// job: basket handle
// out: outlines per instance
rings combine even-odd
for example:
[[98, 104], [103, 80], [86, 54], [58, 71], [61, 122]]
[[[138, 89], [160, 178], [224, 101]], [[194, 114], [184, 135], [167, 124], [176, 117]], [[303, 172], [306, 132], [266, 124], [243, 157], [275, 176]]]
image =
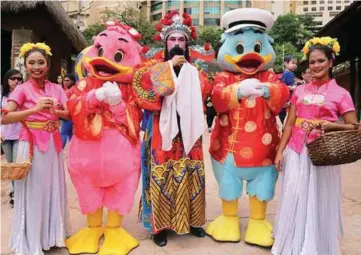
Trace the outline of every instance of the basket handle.
[[[29, 137], [30, 147], [29, 153], [30, 161], [32, 160], [34, 152], [34, 139], [32, 134], [29, 128], [24, 120], [19, 121], [21, 122], [24, 128], [27, 132]], [[5, 109], [1, 109], [1, 113], [5, 115], [9, 113], [9, 111]]]
[[[310, 134], [313, 129], [316, 129], [314, 125], [311, 125], [310, 129], [306, 132], [307, 138], [308, 138]], [[350, 124], [354, 125], [354, 126], [359, 128], [361, 125], [358, 123], [347, 123]], [[323, 128], [322, 124], [321, 126], [321, 135], [324, 135], [325, 131]]]

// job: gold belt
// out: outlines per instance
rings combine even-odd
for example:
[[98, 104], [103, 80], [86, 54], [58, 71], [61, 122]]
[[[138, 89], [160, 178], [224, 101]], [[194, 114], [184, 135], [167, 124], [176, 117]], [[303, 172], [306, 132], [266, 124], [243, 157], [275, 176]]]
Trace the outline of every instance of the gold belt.
[[295, 124], [295, 126], [300, 128], [304, 130], [304, 131], [308, 131], [315, 127], [319, 125], [320, 120], [311, 119], [297, 118]]
[[38, 130], [43, 130], [48, 132], [52, 132], [56, 130], [57, 129], [59, 129], [60, 125], [59, 121], [51, 120], [49, 121], [25, 121], [25, 122], [28, 127], [28, 128]]

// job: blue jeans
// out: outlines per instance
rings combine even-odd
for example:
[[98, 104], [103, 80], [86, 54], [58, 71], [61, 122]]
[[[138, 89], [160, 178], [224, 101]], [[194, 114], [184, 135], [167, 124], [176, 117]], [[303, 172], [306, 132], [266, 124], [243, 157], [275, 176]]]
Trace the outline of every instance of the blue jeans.
[[69, 138], [69, 142], [71, 140], [73, 133], [73, 124], [71, 120], [64, 120], [62, 121], [61, 132], [62, 142], [63, 148], [64, 148]]
[[[5, 155], [7, 162], [11, 163], [16, 161], [18, 146], [19, 140], [5, 140], [1, 145]], [[14, 181], [12, 181], [13, 191], [14, 189]]]

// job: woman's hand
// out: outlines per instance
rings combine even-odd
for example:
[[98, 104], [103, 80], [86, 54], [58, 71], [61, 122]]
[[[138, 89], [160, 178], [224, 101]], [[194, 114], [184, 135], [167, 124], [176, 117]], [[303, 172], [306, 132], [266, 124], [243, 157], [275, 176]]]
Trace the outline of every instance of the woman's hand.
[[44, 97], [39, 100], [34, 108], [35, 112], [39, 112], [45, 109], [50, 110], [52, 107], [53, 109], [54, 104], [53, 100], [49, 99], [51, 98]]
[[277, 171], [281, 172], [283, 168], [283, 163], [284, 159], [283, 157], [283, 153], [277, 152], [276, 156], [274, 161], [275, 165]]
[[335, 123], [325, 120], [320, 120], [317, 126], [315, 127], [322, 130], [327, 131], [335, 130], [336, 126]]

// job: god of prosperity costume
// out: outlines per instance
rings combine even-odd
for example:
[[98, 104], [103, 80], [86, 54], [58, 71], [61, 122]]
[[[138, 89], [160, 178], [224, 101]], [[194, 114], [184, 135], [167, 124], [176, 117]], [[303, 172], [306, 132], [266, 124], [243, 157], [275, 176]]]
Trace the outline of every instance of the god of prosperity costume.
[[[199, 227], [205, 224], [205, 181], [202, 142], [201, 136], [204, 130], [204, 107], [203, 103], [210, 90], [208, 82], [205, 75], [197, 70], [193, 65], [186, 63], [182, 66], [177, 77], [170, 61], [166, 61], [170, 50], [165, 48], [165, 59], [152, 61], [138, 70], [134, 77], [133, 86], [139, 106], [150, 113], [145, 130], [145, 134], [142, 147], [142, 171], [143, 191], [140, 212], [140, 216], [145, 228], [156, 235], [161, 233], [165, 235], [165, 230], [169, 229], [174, 231], [178, 234], [190, 233], [204, 235]], [[168, 37], [174, 33], [181, 33], [186, 37], [187, 43], [196, 37], [195, 31], [191, 24], [191, 17], [184, 13], [182, 18], [177, 12], [172, 12], [163, 18], [157, 28], [161, 33], [156, 37], [166, 43]], [[163, 241], [157, 244], [161, 246], [166, 244], [166, 236], [164, 236]], [[185, 53], [187, 57], [188, 46]]]
[[218, 241], [240, 241], [241, 237], [239, 219], [237, 215], [238, 206], [238, 199], [241, 195], [243, 187], [243, 181], [247, 181], [247, 192], [250, 198], [250, 209], [251, 215], [245, 235], [246, 242], [262, 246], [273, 246], [272, 225], [265, 219], [267, 202], [273, 198], [275, 185], [278, 175], [274, 167], [273, 162], [279, 140], [279, 135], [276, 123], [276, 117], [289, 96], [288, 88], [278, 80], [275, 74], [267, 70], [273, 66], [275, 54], [271, 44], [272, 40], [265, 32], [266, 28], [270, 28], [275, 20], [269, 12], [260, 9], [246, 8], [230, 11], [224, 14], [222, 21], [223, 26], [226, 30], [222, 37], [222, 45], [218, 54], [218, 62], [223, 71], [216, 75], [212, 95], [212, 102], [218, 114], [211, 138], [210, 153], [212, 157], [213, 170], [219, 186], [219, 195], [222, 200], [223, 208], [223, 214], [209, 224], [206, 233]]
[[[83, 60], [84, 66], [91, 75], [79, 81], [75, 87], [68, 103], [68, 107], [75, 127], [74, 135], [69, 148], [69, 172], [78, 194], [80, 207], [83, 214], [87, 214], [88, 226], [68, 239], [66, 244], [71, 254], [88, 253], [96, 253], [99, 249], [99, 240], [104, 233], [105, 238], [103, 245], [100, 249], [99, 254], [126, 254], [138, 245], [138, 241], [125, 231], [121, 226], [122, 216], [130, 211], [133, 203], [134, 195], [140, 178], [140, 144], [139, 135], [141, 116], [141, 110], [136, 107], [130, 84], [132, 80], [135, 66], [141, 62], [140, 52], [142, 48], [138, 42], [141, 36], [134, 28], [113, 21], [106, 24], [107, 28], [96, 37], [92, 46], [87, 51]], [[108, 215], [106, 228], [102, 228], [102, 217], [103, 207], [108, 208]]]

